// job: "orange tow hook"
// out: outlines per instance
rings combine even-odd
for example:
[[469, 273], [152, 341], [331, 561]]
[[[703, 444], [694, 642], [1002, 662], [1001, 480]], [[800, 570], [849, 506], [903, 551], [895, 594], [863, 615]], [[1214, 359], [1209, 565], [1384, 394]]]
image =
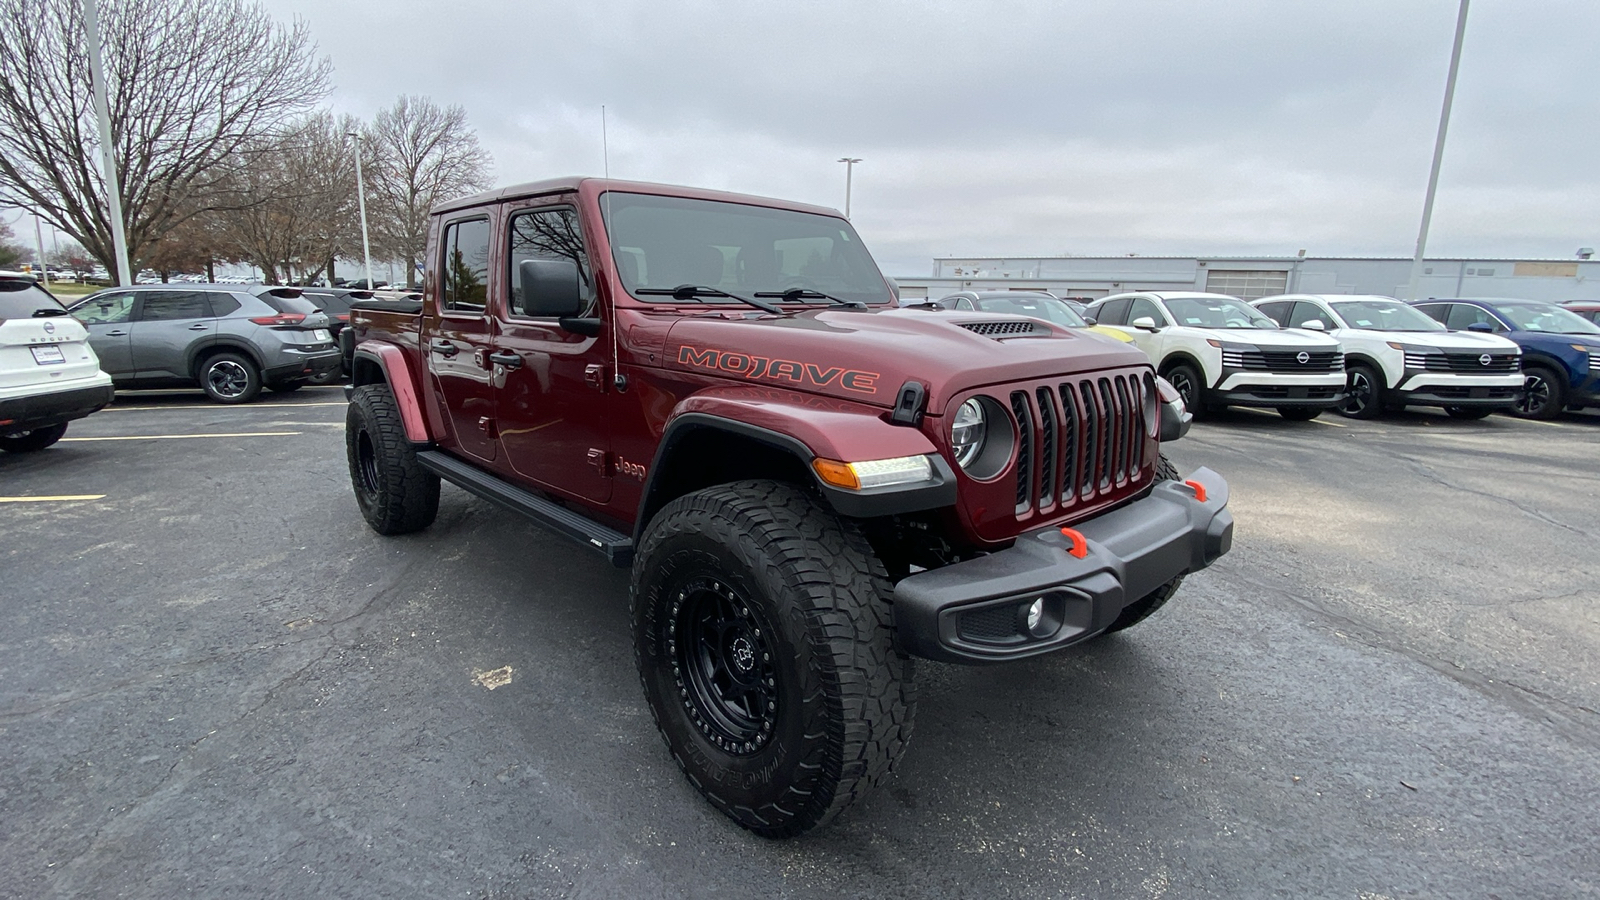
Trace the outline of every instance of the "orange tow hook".
[[1204, 503], [1207, 501], [1207, 493], [1203, 485], [1196, 481], [1192, 480], [1187, 480], [1183, 483], [1194, 490], [1197, 502]]
[[1082, 559], [1086, 557], [1088, 550], [1086, 540], [1082, 534], [1072, 528], [1062, 527], [1059, 531], [1070, 540], [1072, 545], [1068, 553], [1077, 558]]

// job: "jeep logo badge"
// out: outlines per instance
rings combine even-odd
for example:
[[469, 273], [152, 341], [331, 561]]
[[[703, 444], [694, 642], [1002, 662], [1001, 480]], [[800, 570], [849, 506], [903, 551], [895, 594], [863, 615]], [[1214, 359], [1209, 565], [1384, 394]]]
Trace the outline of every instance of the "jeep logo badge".
[[1486, 353], [1479, 357], [1480, 364], [1484, 366], [1489, 366], [1492, 361], [1492, 357], [1490, 354]]
[[1309, 363], [1310, 359], [1310, 354], [1305, 351], [1300, 351], [1296, 358], [1299, 364], [1304, 365]]

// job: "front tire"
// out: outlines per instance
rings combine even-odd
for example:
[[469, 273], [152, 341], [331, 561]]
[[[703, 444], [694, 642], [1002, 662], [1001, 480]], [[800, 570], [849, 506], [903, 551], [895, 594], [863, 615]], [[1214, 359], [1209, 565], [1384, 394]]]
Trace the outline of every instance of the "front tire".
[[648, 704], [668, 749], [689, 780], [711, 803], [743, 827], [768, 838], [793, 837], [824, 824], [889, 776], [909, 740], [914, 711], [913, 661], [895, 650], [886, 572], [862, 534], [795, 486], [769, 481], [744, 481], [710, 488], [673, 500], [654, 517], [635, 557], [631, 598], [636, 660]]
[[262, 388], [262, 381], [260, 370], [251, 359], [237, 353], [220, 353], [207, 358], [201, 365], [198, 380], [206, 393], [213, 401], [226, 404], [240, 404], [250, 402], [258, 396]]
[[1349, 367], [1346, 400], [1339, 410], [1344, 415], [1350, 418], [1366, 420], [1374, 419], [1382, 414], [1386, 402], [1383, 376], [1374, 368], [1365, 364], [1355, 364]]
[[1566, 403], [1566, 385], [1563, 378], [1552, 369], [1541, 365], [1527, 366], [1524, 371], [1525, 378], [1524, 393], [1515, 405], [1507, 411], [1520, 418], [1543, 420], [1553, 419], [1564, 410]]
[[1197, 420], [1214, 411], [1204, 400], [1204, 383], [1194, 367], [1186, 363], [1181, 363], [1170, 368], [1164, 376], [1182, 398], [1188, 411]]
[[347, 457], [354, 493], [364, 519], [380, 535], [398, 535], [417, 531], [429, 526], [437, 516], [440, 490], [440, 479], [420, 465], [405, 433], [398, 407], [388, 385], [372, 384], [356, 388], [348, 408], [346, 428]]
[[69, 428], [67, 422], [59, 424], [10, 434], [0, 435], [0, 451], [11, 453], [21, 453], [34, 452], [45, 449], [60, 440]]

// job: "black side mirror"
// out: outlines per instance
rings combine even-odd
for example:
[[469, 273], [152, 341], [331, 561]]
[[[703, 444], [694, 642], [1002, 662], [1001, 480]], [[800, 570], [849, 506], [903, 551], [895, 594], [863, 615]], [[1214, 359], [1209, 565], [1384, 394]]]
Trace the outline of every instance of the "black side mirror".
[[1467, 326], [1466, 331], [1485, 333], [1494, 333], [1495, 329], [1491, 324], [1483, 322], [1475, 322]]
[[1098, 321], [1096, 317], [1090, 316], [1083, 316], [1085, 323], [1089, 326], [1094, 326], [1098, 325]]
[[580, 274], [577, 264], [569, 258], [552, 259], [528, 259], [520, 262], [518, 268], [518, 282], [521, 298], [521, 314], [532, 317], [572, 317], [583, 311], [580, 287]]

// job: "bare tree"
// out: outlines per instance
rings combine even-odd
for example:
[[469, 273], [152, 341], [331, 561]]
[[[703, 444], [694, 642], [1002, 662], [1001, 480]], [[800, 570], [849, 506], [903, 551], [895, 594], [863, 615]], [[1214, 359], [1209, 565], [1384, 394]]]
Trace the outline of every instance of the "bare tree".
[[425, 250], [428, 214], [434, 205], [489, 186], [493, 159], [480, 145], [461, 106], [440, 107], [425, 97], [401, 96], [393, 107], [380, 112], [365, 132], [363, 162], [369, 213], [380, 254], [405, 262], [407, 287], [416, 285], [416, 265]]
[[31, 257], [30, 250], [16, 241], [14, 232], [10, 224], [0, 222], [0, 268], [7, 269], [13, 268]]
[[[330, 64], [317, 56], [305, 22], [281, 27], [254, 0], [108, 0], [102, 4], [101, 22], [114, 152], [119, 169], [129, 255], [136, 263], [164, 232], [198, 211], [228, 202], [219, 195], [238, 150], [315, 104], [328, 90]], [[81, 243], [109, 270], [114, 267], [106, 188], [100, 166], [100, 144], [91, 94], [81, 0], [0, 0], [0, 203], [35, 211]]]

